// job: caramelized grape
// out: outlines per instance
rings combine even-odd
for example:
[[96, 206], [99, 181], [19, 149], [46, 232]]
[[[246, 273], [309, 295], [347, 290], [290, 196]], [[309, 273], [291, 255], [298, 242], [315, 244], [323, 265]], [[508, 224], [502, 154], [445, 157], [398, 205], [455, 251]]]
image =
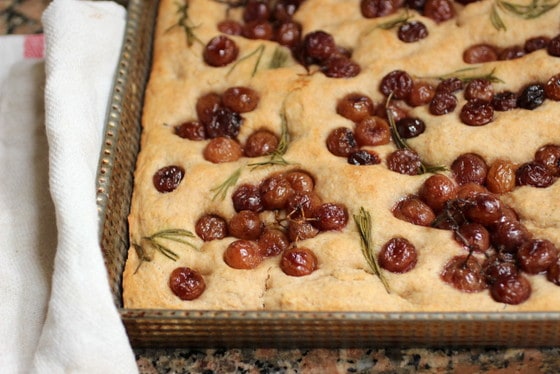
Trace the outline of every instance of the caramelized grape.
[[309, 275], [317, 269], [318, 265], [318, 261], [316, 256], [309, 248], [301, 247], [295, 247], [285, 251], [282, 256], [280, 263], [280, 267], [284, 273], [290, 276], [302, 276]]
[[378, 256], [379, 266], [393, 273], [404, 273], [413, 269], [417, 262], [417, 252], [415, 246], [405, 238], [399, 237], [391, 239], [382, 246]]
[[444, 268], [441, 274], [442, 280], [457, 289], [464, 292], [479, 292], [487, 288], [487, 286], [481, 264], [478, 261], [474, 256], [468, 255], [462, 256], [455, 256], [445, 264]]
[[490, 165], [486, 178], [486, 185], [489, 191], [498, 194], [503, 194], [512, 191], [515, 186], [515, 165], [509, 160], [498, 159]]
[[301, 0], [277, 0], [273, 7], [273, 11], [272, 18], [276, 21], [290, 21], [300, 6]]
[[481, 193], [486, 193], [490, 192], [485, 188], [487, 187], [474, 182], [469, 182], [465, 184], [458, 187], [457, 194], [457, 198], [465, 200], [472, 200], [477, 195]]
[[153, 182], [154, 186], [158, 192], [162, 193], [166, 193], [174, 191], [178, 187], [184, 176], [185, 171], [182, 167], [174, 165], [170, 165], [172, 166], [167, 166], [160, 169], [153, 175]]
[[359, 93], [355, 92], [346, 95], [338, 101], [336, 108], [336, 112], [340, 115], [352, 121], [357, 122], [374, 114], [375, 108], [374, 104], [371, 98], [366, 95]]
[[357, 76], [361, 71], [361, 67], [356, 62], [352, 60], [348, 57], [341, 55], [336, 55], [326, 60], [322, 67], [321, 66], [321, 70], [327, 77], [334, 78], [351, 78]]
[[390, 126], [385, 120], [380, 117], [374, 116], [370, 116], [358, 122], [355, 127], [353, 135], [356, 141], [359, 146], [371, 146], [387, 144], [390, 142], [391, 138]]
[[494, 109], [490, 103], [479, 99], [474, 99], [468, 101], [462, 108], [460, 114], [460, 118], [463, 123], [470, 126], [480, 126], [485, 125], [493, 121]]
[[452, 93], [446, 92], [440, 92], [436, 91], [436, 93], [432, 99], [429, 104], [429, 110], [431, 114], [436, 115], [442, 115], [450, 113], [454, 111], [457, 105], [457, 98]]
[[397, 34], [398, 38], [402, 41], [406, 43], [412, 43], [420, 40], [426, 38], [429, 34], [428, 30], [424, 23], [417, 21], [407, 21], [399, 27]]
[[500, 250], [508, 252], [515, 252], [523, 243], [531, 238], [531, 235], [528, 229], [519, 221], [509, 219], [511, 220], [502, 220], [492, 226], [491, 231], [491, 242], [493, 246]]
[[269, 210], [280, 209], [284, 209], [290, 196], [294, 194], [294, 190], [288, 180], [286, 179], [284, 174], [275, 174], [266, 178], [262, 183], [260, 187], [260, 192], [264, 208]]
[[315, 184], [313, 177], [308, 173], [304, 171], [298, 170], [293, 170], [286, 173], [286, 178], [296, 193], [305, 193], [313, 191]]
[[239, 212], [243, 210], [249, 210], [255, 212], [260, 212], [264, 210], [263, 204], [260, 192], [259, 186], [254, 185], [250, 184], [242, 184], [233, 192], [232, 196], [232, 200], [235, 211]]
[[560, 176], [560, 145], [552, 144], [548, 144], [541, 147], [536, 151], [534, 161], [542, 164], [546, 166], [551, 172], [555, 176]]
[[205, 159], [213, 163], [221, 163], [232, 162], [237, 160], [241, 157], [243, 152], [240, 144], [236, 141], [232, 139], [224, 137], [218, 137], [211, 140], [206, 146], [203, 151], [203, 155]]
[[489, 284], [493, 284], [498, 280], [505, 277], [514, 276], [518, 275], [518, 268], [514, 260], [506, 260], [502, 259], [497, 255], [493, 255], [485, 260], [483, 267], [486, 280]]
[[260, 98], [258, 93], [254, 90], [248, 87], [240, 86], [232, 87], [225, 90], [222, 95], [222, 100], [224, 105], [229, 108], [235, 112], [240, 113], [244, 113], [252, 111], [256, 108], [259, 102]]
[[274, 34], [272, 25], [267, 21], [262, 21], [256, 20], [244, 24], [242, 30], [242, 35], [246, 38], [256, 40], [258, 39], [263, 40], [270, 40], [273, 38]]
[[206, 139], [206, 134], [205, 127], [198, 121], [188, 121], [179, 125], [174, 128], [175, 134], [182, 138], [193, 140], [197, 141]]
[[558, 35], [553, 38], [550, 41], [547, 46], [547, 52], [550, 56], [559, 57], [560, 57], [560, 35]]
[[480, 184], [484, 184], [486, 178], [488, 167], [486, 163], [482, 157], [474, 153], [465, 153], [456, 158], [452, 163], [451, 168], [456, 181], [460, 185], [472, 182]]
[[228, 266], [237, 269], [254, 269], [264, 260], [259, 246], [255, 241], [239, 239], [229, 244], [224, 253], [224, 260]]
[[458, 230], [454, 234], [454, 239], [460, 244], [464, 246], [467, 250], [483, 253], [489, 248], [490, 244], [490, 235], [487, 229], [482, 225], [478, 223], [473, 223], [469, 222], [459, 226]]
[[213, 138], [222, 137], [234, 138], [238, 136], [243, 119], [239, 114], [226, 107], [218, 107], [213, 113], [210, 121], [204, 123], [207, 137], [213, 139]]
[[387, 165], [390, 170], [397, 172], [401, 174], [410, 175], [419, 175], [422, 164], [420, 158], [417, 153], [411, 150], [407, 149], [400, 149], [390, 153], [387, 157]]
[[382, 17], [391, 14], [395, 12], [397, 8], [397, 2], [393, 0], [360, 0], [360, 7], [362, 15], [366, 18], [371, 18]]
[[337, 156], [346, 157], [351, 153], [358, 149], [358, 145], [351, 129], [344, 127], [340, 127], [331, 131], [326, 140], [327, 148], [331, 153]]
[[519, 186], [529, 186], [541, 188], [546, 188], [554, 183], [555, 179], [550, 169], [544, 165], [538, 162], [533, 161], [526, 163], [522, 164], [516, 171], [516, 184]]
[[462, 80], [456, 77], [451, 77], [443, 80], [437, 85], [436, 89], [436, 93], [454, 93], [460, 90], [462, 90], [464, 85]]
[[344, 228], [347, 224], [348, 220], [348, 212], [346, 206], [342, 204], [338, 203], [323, 203], [313, 211], [313, 215], [315, 219], [313, 223], [319, 230], [323, 231], [336, 230], [340, 230]]
[[424, 8], [424, 16], [430, 18], [438, 23], [446, 21], [454, 17], [455, 13], [451, 0], [426, 0]]
[[514, 305], [520, 304], [527, 300], [530, 297], [532, 290], [530, 283], [527, 278], [519, 274], [515, 275], [505, 276], [498, 279], [490, 286], [490, 294], [495, 301], [507, 304]]
[[485, 225], [491, 225], [497, 223], [500, 219], [502, 215], [502, 204], [499, 198], [494, 195], [486, 193], [479, 193], [470, 200], [465, 212], [467, 217], [472, 221]]
[[560, 286], [560, 257], [556, 262], [549, 267], [546, 274], [547, 280], [555, 284], [556, 285]]
[[520, 108], [531, 110], [535, 109], [544, 103], [545, 99], [545, 93], [544, 86], [539, 83], [529, 85], [522, 89], [517, 99], [517, 107]]
[[495, 94], [491, 102], [493, 107], [497, 111], [508, 111], [517, 108], [517, 95], [513, 92], [509, 91], [505, 91]]
[[278, 137], [273, 133], [265, 129], [261, 129], [254, 132], [247, 138], [244, 148], [245, 156], [250, 157], [258, 157], [268, 155], [273, 153], [277, 148], [279, 141]]
[[416, 107], [429, 104], [433, 98], [435, 94], [435, 87], [428, 82], [418, 81], [414, 81], [411, 91], [407, 99], [407, 103], [411, 106]]
[[416, 196], [410, 196], [398, 202], [392, 210], [393, 215], [397, 218], [416, 225], [425, 226], [430, 226], [436, 217], [434, 213], [430, 207]]
[[409, 95], [412, 89], [413, 84], [413, 80], [411, 76], [406, 72], [402, 70], [394, 70], [384, 76], [381, 81], [380, 86], [380, 91], [386, 96], [393, 95], [393, 98], [398, 99], [406, 99]]
[[546, 98], [551, 100], [560, 101], [560, 74], [555, 74], [557, 75], [552, 76], [546, 83], [544, 87], [545, 93]]
[[546, 36], [540, 36], [536, 37], [530, 38], [526, 40], [524, 45], [524, 49], [526, 53], [531, 53], [537, 50], [542, 49], [546, 49], [550, 41], [550, 38]]
[[254, 240], [258, 239], [264, 227], [264, 225], [260, 218], [259, 214], [255, 212], [248, 210], [242, 210], [234, 215], [230, 220], [228, 226], [228, 230], [231, 235], [239, 239]]
[[289, 48], [295, 48], [299, 44], [301, 39], [302, 27], [300, 23], [293, 21], [287, 21], [283, 22], [275, 29], [274, 40], [280, 44]]
[[319, 62], [326, 61], [330, 57], [336, 52], [336, 45], [333, 36], [326, 32], [321, 30], [319, 30], [306, 34], [302, 42], [304, 55], [313, 62]]
[[290, 196], [288, 200], [287, 199], [286, 210], [289, 218], [292, 219], [311, 218], [315, 209], [316, 209], [320, 206], [322, 202], [318, 195], [310, 191], [308, 192], [297, 192]]
[[232, 35], [241, 35], [242, 31], [242, 24], [239, 22], [234, 20], [228, 19], [226, 20], [220, 21], [217, 25], [218, 30], [223, 33], [225, 34]]
[[253, 21], [266, 21], [269, 19], [271, 12], [268, 3], [257, 0], [248, 0], [245, 5], [242, 15], [243, 20], [245, 23]]
[[444, 207], [447, 201], [455, 198], [457, 193], [457, 185], [452, 179], [442, 174], [434, 174], [424, 181], [418, 192], [421, 199], [435, 212], [440, 212]]
[[206, 285], [204, 279], [200, 273], [187, 267], [178, 267], [171, 272], [169, 279], [169, 286], [171, 290], [176, 296], [185, 301], [197, 299], [205, 291]]
[[197, 100], [196, 105], [196, 110], [197, 116], [200, 122], [205, 126], [211, 123], [213, 119], [215, 112], [220, 108], [222, 104], [221, 99], [221, 95], [215, 92], [210, 92], [200, 96]]
[[233, 40], [222, 34], [211, 39], [204, 48], [203, 55], [204, 61], [209, 65], [215, 67], [221, 67], [227, 65], [232, 62], [237, 58], [239, 52], [239, 48]]
[[354, 165], [375, 165], [381, 163], [381, 159], [379, 155], [375, 151], [369, 150], [359, 150], [354, 152], [349, 155], [347, 160], [349, 164]]
[[195, 231], [200, 238], [204, 241], [209, 241], [218, 239], [222, 239], [228, 235], [227, 227], [227, 223], [225, 219], [218, 215], [214, 214], [205, 214], [198, 219], [195, 225]]
[[530, 274], [537, 274], [546, 272], [548, 268], [556, 262], [558, 258], [558, 250], [552, 242], [546, 239], [533, 239], [527, 241], [522, 244], [517, 253], [518, 262], [521, 269]]
[[498, 55], [496, 50], [493, 46], [486, 44], [478, 44], [470, 47], [465, 50], [463, 54], [463, 58], [464, 62], [471, 64], [476, 64], [494, 61], [498, 60]]
[[283, 231], [276, 229], [270, 228], [266, 228], [259, 238], [257, 242], [261, 250], [261, 254], [265, 257], [269, 257], [278, 255], [288, 248], [290, 243], [287, 236]]
[[503, 49], [498, 53], [498, 60], [511, 60], [519, 58], [524, 56], [526, 53], [523, 47], [521, 46], [511, 46]]
[[464, 95], [465, 99], [470, 100], [478, 99], [486, 102], [490, 102], [494, 95], [494, 91], [492, 83], [488, 79], [477, 78], [472, 80], [467, 84], [465, 88]]
[[291, 241], [295, 242], [312, 238], [318, 235], [319, 231], [314, 225], [307, 221], [290, 221], [288, 228], [288, 236]]
[[423, 120], [419, 118], [411, 117], [407, 117], [400, 119], [395, 123], [396, 127], [398, 133], [401, 138], [406, 139], [413, 138], [418, 136], [424, 132], [426, 128], [426, 126]]

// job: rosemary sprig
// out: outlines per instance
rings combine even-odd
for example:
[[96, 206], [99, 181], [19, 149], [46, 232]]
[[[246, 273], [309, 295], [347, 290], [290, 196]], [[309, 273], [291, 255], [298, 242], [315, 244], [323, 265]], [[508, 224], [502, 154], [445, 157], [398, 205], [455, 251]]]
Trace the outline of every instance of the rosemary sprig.
[[495, 68], [488, 73], [474, 74], [469, 73], [474, 72], [480, 68], [476, 67], [466, 67], [468, 68], [459, 69], [453, 72], [437, 77], [437, 79], [442, 80], [442, 81], [449, 78], [456, 78], [460, 79], [464, 83], [468, 83], [473, 80], [478, 79], [482, 79], [487, 80], [493, 83], [504, 83], [504, 81], [495, 75]]
[[227, 194], [228, 189], [234, 186], [237, 182], [240, 176], [242, 171], [242, 166], [233, 172], [225, 181], [216, 187], [211, 189], [210, 191], [215, 193], [212, 198], [212, 201], [216, 200], [218, 197], [222, 200], [224, 200]]
[[497, 0], [493, 6], [492, 11], [490, 15], [493, 26], [498, 30], [508, 30], [500, 15], [498, 9], [523, 19], [528, 20], [537, 18], [553, 9], [560, 4], [560, 0], [556, 1], [544, 0], [532, 0], [530, 4], [518, 4], [503, 0]]
[[271, 69], [274, 69], [279, 68], [285, 66], [286, 63], [288, 59], [289, 55], [285, 48], [277, 47], [274, 51], [274, 52], [268, 66], [270, 70]]
[[359, 213], [352, 215], [357, 226], [360, 235], [362, 252], [367, 262], [374, 274], [378, 276], [388, 293], [390, 293], [390, 288], [387, 281], [383, 275], [379, 266], [373, 249], [373, 245], [371, 237], [372, 226], [371, 223], [371, 216], [369, 212], [362, 207], [361, 206]]
[[288, 148], [290, 139], [289, 136], [288, 126], [286, 116], [283, 109], [280, 115], [281, 119], [281, 132], [279, 140], [277, 147], [274, 152], [270, 154], [269, 158], [267, 160], [260, 162], [247, 164], [252, 167], [252, 170], [259, 167], [271, 165], [276, 165], [285, 166], [291, 164], [283, 158]]
[[266, 49], [264, 44], [262, 44], [250, 53], [249, 54], [239, 58], [231, 67], [225, 76], [229, 76], [238, 65], [242, 62], [250, 58], [255, 55], [257, 55], [257, 59], [253, 68], [251, 76], [252, 77], [255, 75], [257, 71], [263, 55], [265, 50]]
[[[161, 243], [161, 240], [167, 240], [187, 245], [198, 251], [197, 247], [185, 238], [195, 238], [194, 234], [187, 230], [181, 229], [167, 229], [155, 233], [149, 236], [142, 237], [141, 241], [147, 243], [166, 257], [174, 261], [178, 260], [179, 255], [170, 249], [165, 245]], [[140, 259], [140, 263], [135, 271], [136, 272], [144, 261], [151, 261], [152, 257], [146, 252], [145, 248], [140, 244], [132, 243]]]
[[[392, 99], [392, 94], [387, 98], [386, 109], [386, 113], [390, 127], [391, 135], [393, 141], [398, 149], [406, 149], [411, 151], [417, 153], [412, 147], [410, 147], [406, 141], [402, 138], [398, 132], [396, 124], [394, 118], [393, 114], [389, 107], [390, 100]], [[439, 166], [430, 164], [425, 162], [421, 159], [420, 170], [420, 174], [431, 173], [435, 173], [440, 171], [444, 171], [447, 169], [443, 166]]]
[[400, 15], [397, 17], [391, 20], [381, 23], [377, 25], [377, 28], [380, 28], [384, 30], [389, 30], [401, 25], [405, 23], [412, 17], [409, 13], [408, 8], [405, 8], [405, 10], [404, 14]]
[[189, 17], [188, 13], [189, 5], [188, 1], [183, 4], [177, 3], [177, 13], [179, 16], [177, 23], [166, 30], [166, 32], [176, 27], [180, 27], [184, 30], [187, 41], [187, 44], [189, 47], [193, 45], [195, 41], [202, 45], [204, 44], [195, 34], [193, 30], [198, 26], [193, 25]]

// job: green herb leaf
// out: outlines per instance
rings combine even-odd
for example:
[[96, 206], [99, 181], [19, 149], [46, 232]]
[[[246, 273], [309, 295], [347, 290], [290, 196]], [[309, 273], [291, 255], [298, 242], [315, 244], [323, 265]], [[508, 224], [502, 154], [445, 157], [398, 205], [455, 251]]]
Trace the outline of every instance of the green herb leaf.
[[502, 0], [497, 0], [493, 6], [490, 18], [493, 25], [497, 30], [507, 30], [505, 23], [502, 20], [499, 14], [498, 9], [523, 19], [528, 20], [535, 19], [550, 11], [560, 4], [560, 0], [556, 1], [546, 0], [532, 0], [530, 4], [520, 4]]
[[377, 261], [374, 251], [371, 236], [372, 226], [370, 213], [361, 206], [359, 213], [352, 215], [357, 226], [360, 236], [362, 253], [374, 274], [378, 276], [388, 293], [390, 293], [390, 288], [388, 283], [382, 273]]
[[197, 27], [193, 25], [188, 15], [189, 5], [188, 1], [183, 4], [177, 3], [177, 13], [179, 16], [177, 23], [166, 30], [166, 32], [176, 27], [180, 27], [184, 30], [187, 42], [187, 44], [189, 47], [193, 45], [195, 41], [202, 45], [204, 44], [195, 34], [193, 30]]
[[242, 168], [241, 167], [236, 170], [222, 183], [216, 187], [210, 190], [215, 193], [212, 199], [212, 202], [219, 197], [222, 200], [224, 200], [227, 194], [228, 189], [234, 186], [237, 182], [242, 172]]
[[488, 73], [470, 74], [472, 72], [476, 72], [480, 67], [468, 67], [466, 68], [460, 69], [450, 73], [437, 77], [437, 79], [442, 80], [452, 78], [456, 78], [460, 79], [464, 83], [468, 83], [476, 79], [482, 79], [487, 80], [493, 83], [504, 83], [504, 81], [495, 75], [495, 68]]
[[278, 47], [275, 49], [269, 64], [269, 69], [275, 69], [283, 67], [286, 63], [289, 57], [289, 55], [286, 49], [284, 48]]

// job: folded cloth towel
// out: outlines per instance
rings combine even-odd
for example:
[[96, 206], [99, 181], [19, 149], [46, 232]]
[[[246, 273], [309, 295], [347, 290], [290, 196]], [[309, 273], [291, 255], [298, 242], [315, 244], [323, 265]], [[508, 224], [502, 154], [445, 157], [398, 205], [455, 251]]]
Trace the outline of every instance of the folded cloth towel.
[[[0, 366], [3, 372], [28, 372], [47, 373], [70, 372], [97, 373], [133, 373], [138, 371], [132, 350], [112, 299], [98, 238], [98, 218], [95, 181], [105, 118], [115, 72], [122, 43], [126, 16], [126, 9], [112, 2], [96, 2], [72, 0], [53, 0], [43, 17], [46, 44], [45, 69], [41, 59], [18, 61], [12, 57], [10, 68], [3, 50], [0, 68], [9, 72], [0, 76], [0, 148], [2, 183], [0, 190], [0, 219], [4, 228], [0, 234], [4, 247], [4, 258], [0, 265], [3, 280], [0, 288], [2, 323], [0, 327]], [[41, 93], [46, 76], [44, 118]]]

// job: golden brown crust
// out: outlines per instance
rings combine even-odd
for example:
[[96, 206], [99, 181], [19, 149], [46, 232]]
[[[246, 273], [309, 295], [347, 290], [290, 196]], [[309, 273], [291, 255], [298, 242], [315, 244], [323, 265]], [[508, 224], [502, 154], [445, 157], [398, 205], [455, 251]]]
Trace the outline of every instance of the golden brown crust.
[[[423, 20], [430, 32], [429, 37], [416, 43], [405, 44], [396, 39], [394, 31], [374, 27], [396, 15], [369, 21], [360, 15], [358, 1], [305, 1], [296, 16], [306, 32], [321, 29], [332, 33], [339, 44], [353, 49], [353, 59], [361, 65], [362, 71], [356, 78], [332, 79], [319, 73], [308, 75], [303, 67], [290, 58], [285, 68], [265, 69], [276, 47], [275, 43], [234, 37], [243, 57], [264, 45], [261, 68], [251, 77], [254, 60], [248, 59], [232, 67], [210, 68], [202, 63], [202, 45], [197, 42], [188, 47], [182, 28], [172, 26], [178, 21], [175, 0], [162, 0], [160, 7], [155, 41], [154, 60], [144, 106], [142, 144], [135, 174], [135, 189], [129, 218], [131, 243], [142, 243], [141, 238], [166, 228], [180, 228], [194, 232], [194, 225], [198, 217], [209, 212], [232, 217], [231, 188], [225, 200], [214, 199], [212, 189], [241, 167], [242, 171], [238, 184], [259, 181], [280, 167], [261, 168], [251, 171], [246, 165], [253, 160], [242, 158], [236, 162], [213, 164], [203, 159], [202, 152], [207, 141], [190, 141], [173, 135], [173, 126], [196, 117], [195, 102], [200, 95], [238, 85], [250, 86], [261, 95], [257, 110], [244, 114], [245, 121], [238, 138], [241, 144], [254, 129], [265, 128], [280, 134], [283, 114], [288, 125], [291, 140], [285, 157], [293, 166], [307, 170], [315, 177], [317, 190], [324, 200], [344, 203], [353, 215], [363, 206], [372, 214], [374, 244], [376, 249], [393, 236], [406, 236], [418, 249], [418, 265], [405, 275], [384, 272], [392, 291], [387, 293], [378, 278], [372, 274], [361, 252], [358, 231], [352, 220], [342, 232], [327, 232], [300, 243], [314, 249], [319, 261], [319, 269], [306, 277], [289, 277], [280, 270], [278, 257], [267, 259], [255, 270], [236, 270], [227, 266], [222, 258], [226, 246], [233, 238], [204, 242], [197, 238], [191, 239], [198, 250], [174, 242], [168, 245], [180, 256], [176, 262], [156, 253], [139, 267], [138, 253], [131, 247], [124, 275], [124, 307], [214, 310], [256, 310], [433, 311], [531, 311], [560, 310], [560, 288], [539, 275], [530, 277], [533, 293], [529, 301], [517, 306], [495, 303], [486, 292], [468, 294], [456, 290], [440, 280], [439, 275], [444, 263], [454, 255], [465, 253], [447, 231], [417, 226], [395, 219], [390, 210], [399, 199], [417, 191], [428, 175], [406, 176], [388, 170], [385, 164], [363, 167], [349, 165], [344, 158], [334, 157], [324, 145], [330, 130], [341, 126], [352, 127], [352, 123], [334, 112], [337, 100], [348, 93], [357, 91], [367, 94], [378, 104], [385, 100], [378, 88], [381, 78], [391, 70], [402, 69], [417, 77], [438, 77], [466, 67], [460, 54], [470, 45], [484, 42], [499, 46], [520, 45], [529, 36], [543, 35], [553, 37], [558, 33], [560, 7], [531, 22], [505, 15], [508, 31], [497, 31], [488, 20], [492, 1], [481, 1], [463, 8], [456, 19], [438, 24], [415, 13], [413, 18]], [[425, 119], [428, 128], [422, 136], [408, 141], [426, 162], [448, 166], [460, 153], [479, 152], [489, 163], [501, 157], [519, 163], [530, 161], [536, 149], [547, 143], [560, 144], [560, 104], [549, 100], [536, 110], [501, 112], [491, 124], [472, 128], [460, 123], [457, 110], [450, 115], [432, 116], [425, 106], [412, 109], [412, 114]], [[560, 194], [560, 182], [544, 189], [520, 187], [502, 198], [519, 213], [521, 219], [536, 236], [548, 238], [560, 248], [560, 211], [557, 198]], [[545, 81], [558, 72], [558, 60], [541, 50], [516, 60], [495, 62], [475, 66], [478, 73], [494, 72], [503, 82], [494, 84], [496, 90], [518, 90], [525, 84]], [[225, 6], [213, 1], [190, 0], [189, 14], [197, 37], [204, 43], [217, 34], [216, 24], [225, 17]], [[181, 301], [168, 288], [168, 276], [176, 266], [188, 266], [201, 272], [206, 281], [206, 291], [195, 301]], [[151, 181], [154, 172], [166, 165], [181, 165], [187, 173], [177, 190], [166, 194], [157, 193]], [[395, 148], [392, 143], [375, 148], [383, 160]], [[465, 101], [460, 93], [458, 109]], [[230, 17], [239, 17], [238, 9]]]

